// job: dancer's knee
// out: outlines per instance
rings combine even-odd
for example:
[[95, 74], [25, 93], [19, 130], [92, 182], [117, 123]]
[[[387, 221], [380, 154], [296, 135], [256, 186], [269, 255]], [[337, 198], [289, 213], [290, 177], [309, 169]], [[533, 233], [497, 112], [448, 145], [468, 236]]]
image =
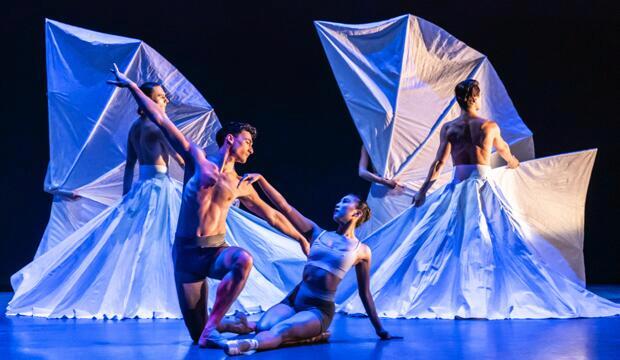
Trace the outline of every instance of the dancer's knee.
[[201, 333], [201, 331], [190, 330], [190, 335], [193, 341], [193, 343], [198, 343]]
[[194, 343], [197, 343], [200, 337], [202, 330], [204, 326], [204, 322], [199, 319], [195, 317], [192, 318], [190, 317], [196, 314], [188, 313], [184, 315], [185, 324], [192, 339]]
[[276, 336], [281, 337], [283, 341], [287, 340], [290, 336], [289, 336], [293, 328], [293, 324], [289, 323], [280, 323], [275, 325], [268, 330]]
[[270, 330], [273, 326], [273, 322], [268, 319], [260, 319], [258, 323], [256, 325], [256, 333], [258, 333]]
[[235, 272], [244, 278], [248, 276], [252, 268], [253, 264], [253, 258], [248, 252], [244, 251], [240, 251], [236, 257], [233, 268], [234, 268]]

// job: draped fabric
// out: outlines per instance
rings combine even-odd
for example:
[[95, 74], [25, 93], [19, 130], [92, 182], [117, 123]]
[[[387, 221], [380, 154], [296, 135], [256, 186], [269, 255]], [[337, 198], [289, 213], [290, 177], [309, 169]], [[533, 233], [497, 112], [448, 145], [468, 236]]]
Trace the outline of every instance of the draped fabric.
[[[581, 251], [571, 247], [582, 226], [574, 217], [582, 207], [584, 199], [576, 192], [557, 201], [556, 193], [569, 193], [581, 180], [573, 175], [579, 168], [588, 179], [595, 151], [586, 151], [524, 162], [517, 170], [471, 165], [455, 166], [453, 180], [429, 196], [425, 204], [419, 208], [411, 207], [364, 240], [373, 252], [370, 287], [379, 315], [387, 317], [423, 318], [484, 318], [488, 319], [597, 317], [620, 314], [620, 306], [586, 290], [564, 254]], [[357, 293], [356, 280], [349, 274], [341, 284], [337, 298], [341, 310], [350, 313], [363, 313], [364, 309]], [[543, 238], [548, 230], [556, 227], [556, 223], [564, 224], [564, 233], [557, 236], [558, 242], [552, 245]], [[521, 205], [525, 202], [538, 208], [535, 212]]]
[[[373, 212], [372, 219], [358, 229], [358, 237], [363, 238], [403, 211], [421, 185], [435, 156], [439, 141], [439, 131], [444, 123], [457, 117], [461, 111], [454, 97], [454, 89], [457, 83], [470, 78], [480, 81], [482, 107], [480, 116], [498, 121], [503, 135], [519, 159], [528, 160], [534, 157], [532, 133], [522, 121], [498, 75], [487, 57], [432, 23], [412, 15], [405, 15], [388, 20], [366, 24], [345, 24], [322, 21], [314, 22], [335, 77], [351, 116], [374, 167], [380, 176], [396, 179], [406, 187], [405, 193], [396, 193], [378, 184], [372, 184], [367, 201]], [[451, 161], [445, 168], [445, 172], [432, 191], [450, 180]], [[494, 154], [493, 165], [502, 165], [504, 161]]]
[[[517, 112], [502, 82], [487, 56], [473, 49], [438, 26], [414, 15], [404, 15], [388, 20], [366, 24], [344, 24], [322, 21], [315, 22], [316, 29], [337, 82], [357, 130], [379, 176], [396, 179], [406, 187], [404, 192], [393, 191], [380, 184], [372, 184], [366, 200], [373, 212], [371, 219], [357, 230], [357, 237], [364, 239], [406, 210], [423, 182], [436, 155], [441, 126], [460, 115], [460, 110], [454, 95], [455, 85], [466, 79], [475, 79], [481, 84], [481, 117], [496, 121], [513, 154], [523, 162], [534, 158], [533, 136]], [[565, 183], [544, 187], [540, 185], [557, 182], [552, 175], [539, 182], [532, 177], [527, 191], [522, 194], [513, 194], [514, 205], [528, 221], [538, 227], [543, 239], [534, 245], [542, 254], [549, 248], [558, 248], [581, 282], [585, 283], [583, 251], [583, 235], [585, 199], [591, 170], [580, 159], [574, 164], [566, 163], [560, 178], [570, 182], [570, 189], [565, 189]], [[449, 160], [440, 177], [429, 191], [434, 191], [451, 180], [452, 164]], [[549, 211], [555, 211], [555, 203], [569, 212], [548, 221]], [[492, 153], [491, 164], [494, 168], [502, 166], [504, 162], [497, 153]], [[521, 181], [507, 175], [503, 181]], [[594, 154], [590, 154], [584, 162], [593, 161]]]
[[[168, 174], [145, 181], [136, 180], [130, 194], [121, 198], [128, 131], [137, 114], [137, 106], [129, 92], [106, 84], [111, 77], [109, 70], [113, 63], [139, 84], [148, 81], [161, 83], [171, 101], [167, 108], [168, 116], [184, 134], [209, 152], [216, 151], [215, 133], [221, 127], [214, 110], [190, 82], [171, 64], [153, 49], [140, 40], [91, 31], [46, 19], [46, 40], [50, 149], [50, 160], [44, 188], [54, 196], [50, 218], [34, 260], [11, 278], [15, 296], [9, 305], [8, 312], [50, 317], [179, 317], [170, 251], [177, 219], [183, 171], [172, 162]], [[297, 242], [276, 231], [262, 220], [240, 209], [232, 208], [227, 221], [226, 242], [249, 250], [254, 255], [254, 265], [245, 290], [232, 308], [250, 311], [265, 309], [282, 299], [299, 280], [305, 259]], [[218, 282], [209, 280], [210, 305]], [[64, 195], [69, 192], [79, 195], [77, 200]]]

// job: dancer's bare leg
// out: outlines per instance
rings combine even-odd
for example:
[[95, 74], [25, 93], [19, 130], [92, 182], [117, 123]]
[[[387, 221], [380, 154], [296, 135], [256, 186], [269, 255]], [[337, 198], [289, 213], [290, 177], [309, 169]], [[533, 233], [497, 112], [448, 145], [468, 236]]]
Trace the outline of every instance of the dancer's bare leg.
[[295, 315], [295, 311], [292, 307], [285, 304], [276, 304], [265, 312], [256, 325], [256, 332], [258, 333], [272, 329], [275, 325]]
[[276, 304], [265, 312], [261, 317], [258, 322], [250, 321], [244, 314], [237, 312], [233, 315], [224, 317], [217, 328], [218, 331], [223, 332], [230, 332], [240, 334], [246, 334], [251, 332], [255, 332], [257, 333], [271, 329], [274, 325], [289, 318], [295, 314], [294, 308], [284, 304]]
[[253, 264], [252, 256], [246, 251], [237, 247], [229, 247], [221, 252], [214, 263], [209, 276], [221, 280], [216, 293], [216, 297], [213, 308], [203, 329], [198, 342], [201, 347], [206, 347], [208, 340], [210, 334], [217, 328], [225, 314], [236, 299], [245, 285]]
[[[261, 332], [252, 339], [239, 340], [237, 343], [241, 352], [246, 352], [252, 350], [263, 350], [274, 349], [278, 347], [284, 342], [311, 338], [320, 334], [322, 330], [320, 320], [315, 313], [308, 311], [302, 311], [275, 325], [269, 330]], [[227, 345], [224, 350], [230, 355], [236, 355], [231, 350]], [[254, 349], [253, 344], [256, 346]]]
[[307, 311], [302, 311], [289, 318], [276, 324], [269, 330], [257, 334], [255, 338], [258, 342], [258, 349], [263, 350], [276, 348], [284, 342], [288, 341], [306, 339], [319, 335], [321, 332], [321, 324], [320, 320], [315, 313]]

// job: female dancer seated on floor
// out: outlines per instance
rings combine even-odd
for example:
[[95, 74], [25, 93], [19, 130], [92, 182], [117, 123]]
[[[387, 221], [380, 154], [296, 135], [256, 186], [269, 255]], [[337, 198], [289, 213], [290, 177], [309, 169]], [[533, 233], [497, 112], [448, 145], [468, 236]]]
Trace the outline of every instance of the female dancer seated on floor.
[[224, 348], [228, 355], [235, 355], [254, 350], [264, 350], [276, 348], [284, 342], [295, 341], [316, 337], [326, 332], [334, 316], [335, 309], [334, 300], [337, 287], [348, 270], [355, 265], [360, 297], [372, 324], [381, 339], [394, 338], [381, 326], [369, 288], [369, 274], [371, 255], [369, 247], [359, 241], [354, 234], [354, 229], [370, 218], [370, 210], [367, 204], [356, 195], [348, 195], [342, 198], [334, 209], [333, 218], [338, 225], [336, 231], [326, 231], [304, 216], [296, 209], [287, 203], [283, 196], [259, 174], [246, 174], [240, 181], [257, 182], [269, 198], [290, 221], [311, 243], [310, 255], [304, 269], [301, 283], [287, 295], [283, 301], [269, 309], [256, 324], [256, 337], [249, 339], [227, 341]]

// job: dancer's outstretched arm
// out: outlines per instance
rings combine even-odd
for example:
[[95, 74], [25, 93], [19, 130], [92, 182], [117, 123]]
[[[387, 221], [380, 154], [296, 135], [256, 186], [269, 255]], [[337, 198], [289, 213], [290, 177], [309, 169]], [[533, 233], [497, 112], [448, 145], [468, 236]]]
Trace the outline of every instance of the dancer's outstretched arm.
[[291, 223], [303, 234], [308, 234], [308, 240], [314, 239], [322, 230], [316, 223], [306, 217], [290, 204], [288, 202], [281, 193], [274, 188], [262, 175], [253, 173], [244, 175], [240, 182], [247, 181], [251, 183], [257, 182], [265, 194], [278, 210], [282, 212]]
[[378, 183], [393, 189], [400, 186], [398, 182], [393, 179], [387, 179], [379, 176], [373, 172], [368, 170], [370, 162], [369, 156], [363, 145], [362, 145], [358, 169], [358, 175], [363, 179], [367, 181], [372, 182]]
[[[246, 196], [239, 198], [243, 205], [258, 216], [264, 219], [272, 226], [299, 242], [303, 252], [307, 255], [309, 254], [309, 244], [307, 240], [287, 218], [287, 217], [264, 202], [250, 183], [250, 193]], [[240, 180], [240, 184], [245, 181], [245, 177]]]
[[429, 172], [425, 181], [416, 195], [413, 200], [414, 206], [421, 206], [425, 201], [427, 191], [428, 191], [439, 177], [444, 166], [449, 159], [451, 149], [451, 145], [447, 138], [447, 127], [445, 124], [440, 131], [440, 142], [435, 159], [430, 168]]
[[158, 107], [155, 102], [143, 93], [135, 82], [134, 82], [121, 72], [114, 63], [111, 71], [117, 80], [109, 80], [108, 83], [122, 88], [128, 88], [141, 109], [147, 117], [160, 127], [177, 153], [183, 157], [188, 158], [190, 150], [190, 143], [192, 142], [185, 137], [168, 117], [165, 112]]
[[355, 269], [356, 271], [359, 295], [365, 310], [378, 336], [382, 339], [389, 339], [393, 338], [383, 327], [377, 314], [373, 298], [371, 294], [369, 285], [370, 277], [371, 249], [367, 245], [361, 244], [361, 248], [359, 252], [360, 257]]
[[519, 166], [519, 162], [517, 158], [511, 153], [510, 148], [506, 141], [502, 138], [499, 126], [493, 121], [489, 121], [486, 125], [489, 131], [493, 137], [493, 146], [497, 151], [502, 158], [506, 161], [509, 168], [513, 169]]
[[134, 127], [133, 126], [128, 137], [127, 146], [127, 151], [126, 162], [124, 171], [123, 184], [123, 195], [125, 195], [130, 191], [133, 180], [134, 175], [134, 171], [137, 160], [137, 155], [135, 150], [131, 141], [132, 136], [131, 135]]

